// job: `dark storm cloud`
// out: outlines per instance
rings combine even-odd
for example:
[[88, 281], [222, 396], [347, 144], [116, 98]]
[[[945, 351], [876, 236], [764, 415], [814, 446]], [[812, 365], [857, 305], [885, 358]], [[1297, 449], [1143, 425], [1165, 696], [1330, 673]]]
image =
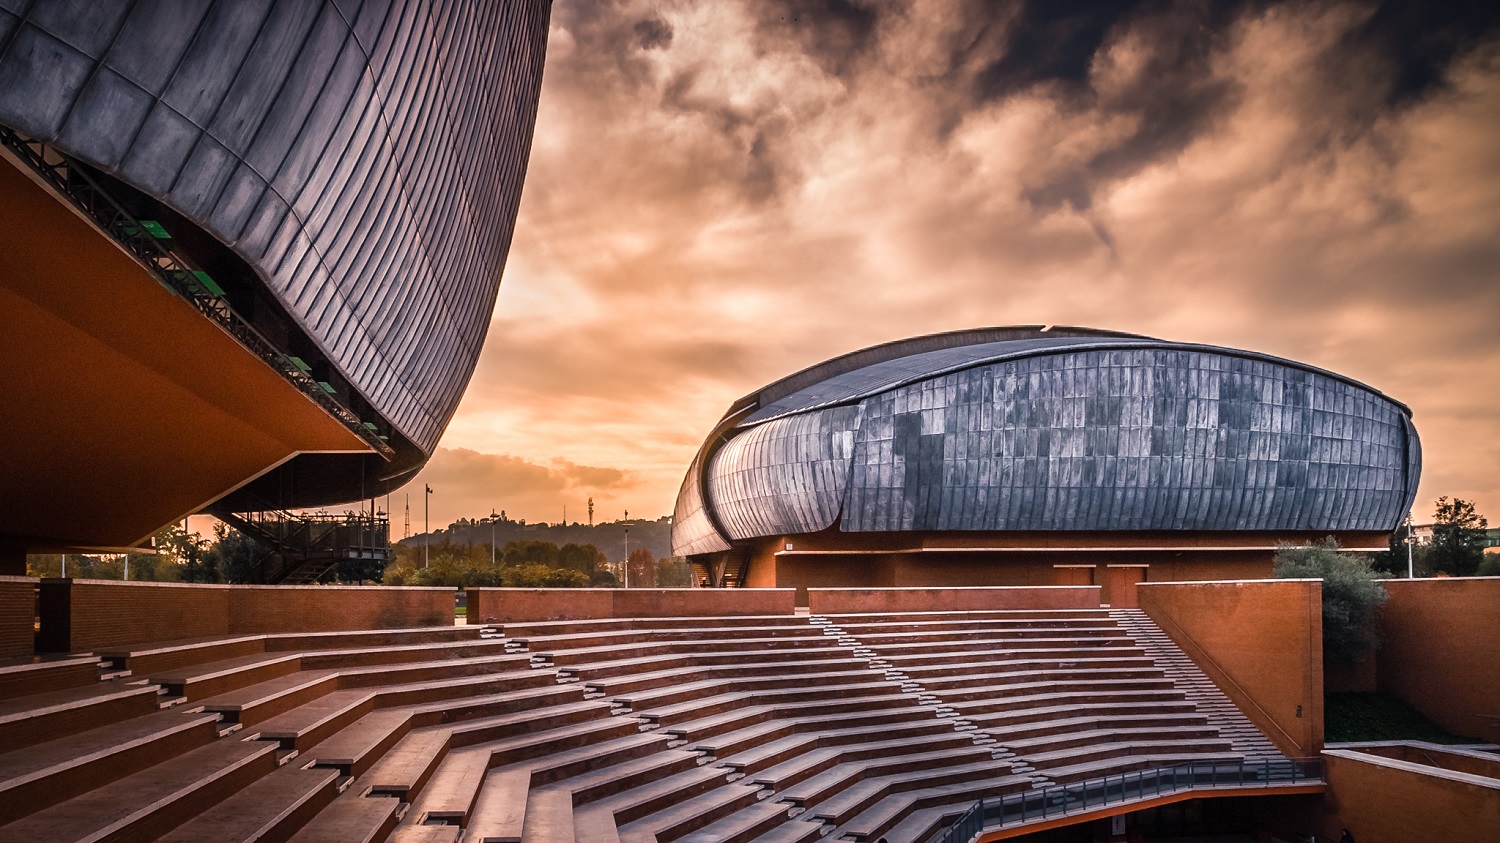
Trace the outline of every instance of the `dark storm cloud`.
[[[700, 439], [733, 400], [791, 371], [869, 344], [934, 331], [998, 324], [1079, 324], [1265, 351], [1343, 372], [1412, 405], [1427, 454], [1422, 501], [1444, 494], [1478, 498], [1500, 513], [1500, 449], [1484, 444], [1500, 440], [1500, 29], [1488, 5], [1342, 2], [1000, 2], [965, 0], [811, 3], [556, 0], [536, 138], [513, 247], [484, 356], [444, 444], [502, 458], [433, 461], [515, 486], [511, 513], [550, 520], [589, 494], [635, 512], [665, 513]], [[569, 470], [557, 460], [629, 470], [624, 486]]]
[[1500, 5], [1490, 0], [1443, 0], [1439, 2], [1381, 2], [1363, 23], [1349, 32], [1345, 40], [1347, 49], [1368, 53], [1383, 60], [1388, 74], [1386, 104], [1393, 106], [1418, 98], [1430, 92], [1433, 87], [1445, 84], [1446, 73], [1455, 57], [1491, 39], [1500, 28]]
[[846, 76], [856, 61], [868, 52], [874, 43], [882, 4], [875, 2], [857, 2], [853, 0], [773, 0], [759, 5], [761, 36], [774, 43], [790, 39], [796, 42], [804, 53], [814, 59], [826, 74], [836, 76]]
[[633, 27], [641, 49], [667, 49], [672, 42], [673, 32], [671, 25], [659, 17], [655, 17], [639, 21]]

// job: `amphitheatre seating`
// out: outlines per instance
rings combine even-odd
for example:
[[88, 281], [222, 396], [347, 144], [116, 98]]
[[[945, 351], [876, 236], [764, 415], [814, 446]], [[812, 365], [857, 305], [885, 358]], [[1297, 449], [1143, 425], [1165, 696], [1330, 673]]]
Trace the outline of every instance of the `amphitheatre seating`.
[[350, 841], [425, 841], [780, 843], [828, 839], [923, 841], [982, 797], [1184, 761], [1237, 758], [1226, 739], [1105, 610], [1013, 611], [810, 617], [803, 615], [540, 621], [487, 627], [249, 636], [156, 644], [100, 655], [114, 679], [100, 680], [99, 659], [84, 657], [90, 683], [0, 701], [0, 736], [40, 735], [26, 750], [0, 753], [0, 840], [72, 840], [109, 830], [101, 839]]

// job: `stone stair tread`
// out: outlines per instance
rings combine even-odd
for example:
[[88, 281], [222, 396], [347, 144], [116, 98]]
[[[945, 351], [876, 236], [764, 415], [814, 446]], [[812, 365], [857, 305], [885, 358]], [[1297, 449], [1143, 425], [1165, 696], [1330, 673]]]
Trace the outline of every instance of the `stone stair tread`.
[[402, 824], [397, 826], [387, 839], [388, 843], [458, 843], [465, 833], [464, 829], [458, 826], [438, 825], [410, 825]]
[[373, 762], [410, 730], [411, 713], [402, 709], [385, 709], [369, 712], [303, 754], [316, 764], [325, 767], [337, 767], [346, 771], [346, 775], [360, 776]]
[[[160, 689], [141, 680], [114, 679], [105, 681], [94, 680], [91, 686], [44, 692], [3, 702], [20, 704], [19, 708], [6, 708], [0, 718], [0, 745], [9, 750], [17, 750], [111, 724], [161, 711], [163, 707]], [[36, 704], [28, 709], [25, 704]]]
[[610, 795], [593, 796], [588, 792], [605, 788], [613, 784], [639, 779], [649, 780], [668, 776], [698, 768], [696, 754], [687, 751], [662, 748], [658, 751], [641, 758], [633, 759], [567, 778], [564, 785], [572, 793], [575, 804], [584, 804]]
[[214, 806], [212, 810], [192, 819], [160, 839], [157, 843], [200, 843], [211, 840], [221, 843], [239, 843], [282, 838], [303, 825], [337, 796], [338, 772], [326, 769], [305, 769], [295, 766], [286, 766], [276, 770]]
[[300, 661], [300, 653], [256, 653], [248, 655], [212, 661], [176, 669], [150, 672], [150, 681], [164, 685], [179, 685], [241, 673], [249, 669], [275, 665], [291, 665], [293, 670]]
[[64, 711], [96, 705], [118, 699], [137, 697], [152, 700], [153, 706], [158, 697], [158, 688], [142, 680], [125, 678], [101, 682], [92, 681], [87, 685], [0, 700], [0, 727], [16, 725], [21, 726], [45, 716]]
[[694, 789], [706, 789], [703, 785], [728, 784], [726, 771], [712, 766], [704, 766], [652, 781], [596, 801], [594, 805], [607, 809], [617, 815], [625, 813], [657, 801], [670, 799], [675, 804], [681, 802], [680, 794], [698, 792]]
[[827, 830], [823, 824], [806, 821], [799, 818], [790, 820], [763, 834], [752, 839], [749, 843], [810, 843], [821, 838]]
[[381, 795], [396, 795], [410, 802], [428, 780], [449, 749], [450, 733], [445, 730], [419, 731], [410, 732], [401, 738], [392, 749], [375, 762], [362, 778], [361, 785]]
[[49, 807], [0, 828], [0, 841], [7, 843], [32, 843], [37, 840], [66, 840], [127, 834], [131, 831], [154, 826], [159, 834], [189, 819], [275, 768], [275, 747], [268, 744], [221, 739]]
[[523, 837], [528, 809], [531, 803], [530, 795], [532, 780], [531, 769], [524, 767], [492, 770], [484, 779], [473, 801], [465, 822], [466, 838], [473, 843], [520, 843]]
[[572, 797], [568, 791], [560, 789], [544, 790], [532, 790], [526, 798], [524, 829], [519, 843], [572, 843], [576, 838]]
[[836, 835], [864, 840], [874, 840], [915, 811], [939, 804], [948, 804], [959, 810], [982, 796], [1031, 788], [1032, 782], [1024, 776], [1006, 776], [987, 780], [975, 780], [904, 791], [886, 796], [837, 828]]
[[1082, 755], [1094, 753], [1111, 753], [1104, 757], [1149, 756], [1180, 753], [1208, 755], [1214, 753], [1215, 749], [1197, 749], [1212, 744], [1222, 745], [1227, 755], [1228, 747], [1227, 742], [1220, 739], [1161, 739], [1148, 738], [1126, 741], [1107, 741], [1037, 753], [1018, 753], [1019, 757], [1028, 763], [1039, 768]]
[[376, 843], [387, 838], [396, 825], [401, 804], [397, 799], [389, 797], [360, 797], [347, 790], [343, 795], [337, 798], [289, 839], [287, 843]]
[[427, 822], [427, 816], [462, 823], [466, 822], [486, 778], [490, 764], [490, 752], [480, 749], [451, 750], [435, 768], [427, 785], [412, 803], [413, 822]]
[[738, 783], [732, 783], [682, 800], [642, 818], [620, 826], [622, 843], [630, 836], [643, 835], [653, 838], [664, 832], [670, 833], [670, 839], [678, 839], [678, 830], [693, 831], [758, 801], [759, 788]]
[[374, 698], [374, 690], [361, 689], [334, 691], [262, 722], [255, 728], [263, 738], [295, 739], [305, 735], [335, 719], [347, 716], [358, 709], [371, 704]]
[[85, 763], [116, 755], [131, 748], [181, 732], [201, 731], [204, 744], [215, 738], [217, 718], [211, 715], [159, 710], [155, 712], [28, 747], [0, 754], [0, 793], [8, 792], [27, 780], [41, 777]]
[[677, 843], [736, 843], [753, 839], [760, 836], [772, 828], [791, 821], [788, 806], [771, 800], [766, 800], [743, 808], [709, 824], [678, 839]]
[[1011, 764], [990, 759], [953, 766], [940, 766], [919, 770], [906, 770], [889, 772], [872, 777], [868, 777], [811, 807], [809, 811], [810, 816], [841, 822], [889, 794], [961, 783], [944, 780], [960, 777], [965, 781], [1001, 779], [1011, 775]]

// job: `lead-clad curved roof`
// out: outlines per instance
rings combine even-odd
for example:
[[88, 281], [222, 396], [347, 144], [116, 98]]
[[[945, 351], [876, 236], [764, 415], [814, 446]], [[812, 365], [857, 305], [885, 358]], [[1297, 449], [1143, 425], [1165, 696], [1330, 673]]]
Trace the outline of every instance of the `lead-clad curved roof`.
[[731, 540], [823, 530], [837, 524], [842, 531], [971, 530], [1234, 530], [1337, 531], [1394, 529], [1410, 508], [1420, 470], [1420, 446], [1407, 408], [1373, 389], [1330, 372], [1256, 353], [1084, 330], [999, 329], [966, 333], [957, 345], [923, 338], [823, 368], [820, 377], [769, 387], [751, 401], [684, 481], [704, 502], [694, 542], [674, 542], [674, 553], [727, 549]]
[[181, 212], [239, 255], [350, 383], [387, 421], [425, 453], [431, 453], [466, 386], [485, 336], [514, 223], [534, 124], [550, 6], [548, 0], [331, 0], [275, 3], [270, 0], [142, 0], [131, 3], [0, 3], [0, 123], [44, 141]]

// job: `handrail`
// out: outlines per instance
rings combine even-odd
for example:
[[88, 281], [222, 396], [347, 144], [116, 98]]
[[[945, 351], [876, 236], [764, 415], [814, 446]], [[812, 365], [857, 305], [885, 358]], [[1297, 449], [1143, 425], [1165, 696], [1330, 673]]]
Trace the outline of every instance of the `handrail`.
[[1061, 817], [1073, 813], [1174, 793], [1230, 787], [1271, 787], [1281, 784], [1322, 781], [1322, 761], [1265, 758], [1258, 761], [1210, 761], [1128, 772], [1065, 784], [1056, 784], [979, 800], [950, 826], [934, 843], [969, 843], [986, 829]]
[[[1304, 752], [1308, 749], [1289, 733], [1235, 680], [1229, 672], [1225, 669], [1180, 625], [1164, 613], [1160, 619], [1150, 616], [1148, 612], [1147, 617], [1160, 625], [1160, 621], [1166, 621], [1178, 632], [1181, 639], [1174, 637], [1173, 641], [1181, 648], [1188, 646], [1183, 641], [1190, 643], [1200, 658], [1210, 664], [1224, 680], [1235, 689], [1247, 704], [1260, 714], [1262, 719], [1282, 735], [1289, 744]], [[1138, 596], [1138, 602], [1145, 602], [1152, 598]]]

